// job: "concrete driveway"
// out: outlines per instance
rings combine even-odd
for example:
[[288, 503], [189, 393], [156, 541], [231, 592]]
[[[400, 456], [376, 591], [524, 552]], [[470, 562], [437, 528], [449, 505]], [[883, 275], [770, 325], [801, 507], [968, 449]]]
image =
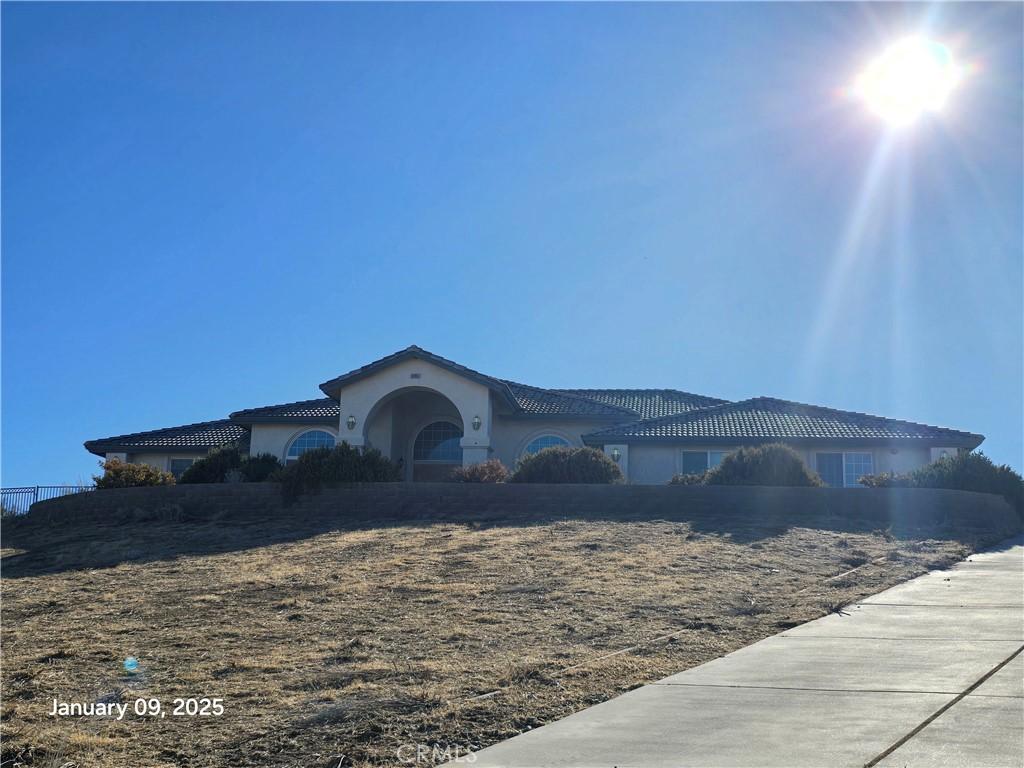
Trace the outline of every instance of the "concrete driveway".
[[474, 766], [530, 768], [600, 766], [637, 767], [870, 766], [934, 768], [1024, 766], [1024, 540], [1020, 537], [948, 569], [929, 573], [834, 614], [787, 631], [703, 665], [643, 687], [477, 753]]

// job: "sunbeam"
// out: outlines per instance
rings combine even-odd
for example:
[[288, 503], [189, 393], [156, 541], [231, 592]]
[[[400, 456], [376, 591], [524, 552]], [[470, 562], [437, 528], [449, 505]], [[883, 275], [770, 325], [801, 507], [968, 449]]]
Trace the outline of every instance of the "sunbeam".
[[836, 321], [844, 307], [843, 296], [855, 267], [867, 268], [870, 254], [863, 246], [873, 217], [878, 213], [877, 200], [886, 174], [895, 140], [891, 133], [885, 133], [876, 147], [858, 193], [854, 207], [845, 229], [824, 286], [815, 318], [810, 327], [810, 335], [802, 359], [803, 382], [811, 384], [820, 370], [825, 343], [832, 337]]

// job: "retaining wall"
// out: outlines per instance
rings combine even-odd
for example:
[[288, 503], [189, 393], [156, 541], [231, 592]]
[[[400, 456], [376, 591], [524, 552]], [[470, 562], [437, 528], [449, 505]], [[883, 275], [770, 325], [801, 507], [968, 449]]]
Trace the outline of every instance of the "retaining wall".
[[906, 529], [948, 527], [960, 530], [997, 530], [1011, 533], [1021, 528], [1018, 516], [1001, 496], [953, 490], [892, 488], [817, 488], [594, 485], [463, 484], [374, 484], [334, 486], [285, 505], [278, 484], [246, 484], [188, 485], [101, 490], [39, 502], [28, 513], [34, 521], [90, 518], [97, 521], [161, 519], [242, 521], [275, 517], [287, 517], [390, 522], [415, 520], [488, 521], [510, 520], [521, 522], [551, 518], [709, 520], [791, 525]]

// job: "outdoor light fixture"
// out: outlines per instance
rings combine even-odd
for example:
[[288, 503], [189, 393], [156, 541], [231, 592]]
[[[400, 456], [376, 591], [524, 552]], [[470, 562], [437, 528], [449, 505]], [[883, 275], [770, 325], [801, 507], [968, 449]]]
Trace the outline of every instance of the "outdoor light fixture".
[[611, 458], [614, 462], [618, 463], [621, 458], [621, 451], [617, 448], [613, 448], [610, 453]]
[[479, 415], [475, 415], [471, 422], [473, 430], [479, 430], [482, 424], [482, 421]]
[[357, 421], [355, 415], [349, 415], [346, 420], [347, 429], [352, 430], [355, 428]]

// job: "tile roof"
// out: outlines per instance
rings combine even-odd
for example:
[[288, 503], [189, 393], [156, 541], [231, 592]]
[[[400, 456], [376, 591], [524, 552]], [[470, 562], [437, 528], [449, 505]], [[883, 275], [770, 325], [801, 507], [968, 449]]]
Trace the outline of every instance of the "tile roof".
[[253, 408], [236, 411], [230, 414], [230, 420], [242, 423], [285, 420], [294, 421], [337, 421], [340, 417], [340, 406], [337, 400], [330, 398], [319, 398], [315, 399]]
[[544, 389], [505, 380], [520, 408], [527, 414], [532, 415], [609, 417], [624, 420], [635, 418], [636, 412], [626, 408], [581, 395], [564, 391]]
[[407, 359], [421, 359], [476, 381], [488, 387], [504, 398], [513, 409], [529, 415], [594, 416], [627, 418], [637, 415], [635, 411], [574, 393], [543, 389], [500, 379], [484, 374], [425, 350], [413, 344], [403, 350], [387, 356], [321, 384], [320, 389], [331, 397], [337, 397], [343, 385], [360, 379], [380, 369]]
[[428, 351], [414, 344], [406, 348], [337, 377], [321, 384], [320, 388], [328, 397], [337, 398], [341, 388], [345, 384], [361, 379], [380, 369], [407, 359], [421, 359], [480, 383], [488, 387], [504, 398], [513, 408], [517, 407], [516, 402], [505, 382], [474, 370]]
[[612, 438], [633, 441], [703, 442], [716, 441], [728, 442], [782, 440], [813, 441], [854, 440], [864, 442], [881, 442], [911, 440], [945, 441], [949, 446], [976, 447], [984, 439], [981, 435], [945, 428], [892, 419], [856, 412], [844, 411], [765, 397], [759, 397], [739, 402], [730, 403], [671, 416], [642, 420], [594, 432], [583, 437], [587, 443], [597, 443]]
[[341, 418], [337, 395], [345, 384], [406, 359], [422, 359], [487, 386], [521, 416], [611, 419], [618, 425], [584, 435], [584, 442], [595, 444], [617, 441], [715, 442], [729, 444], [775, 440], [804, 441], [854, 440], [862, 443], [910, 440], [927, 440], [951, 447], [976, 447], [985, 438], [972, 433], [764, 397], [734, 403], [672, 389], [546, 389], [487, 376], [414, 345], [319, 385], [328, 397], [239, 410], [226, 419], [88, 441], [85, 448], [99, 455], [109, 451], [138, 451], [144, 449], [203, 450], [232, 441], [249, 442], [248, 424], [263, 422], [328, 423]]
[[162, 451], [205, 450], [232, 442], [238, 442], [247, 446], [250, 433], [249, 429], [226, 419], [154, 430], [85, 441], [85, 448], [98, 456], [108, 452], [127, 451], [140, 451], [150, 449], [158, 449]]
[[554, 391], [586, 397], [603, 403], [632, 411], [644, 419], [678, 414], [697, 409], [726, 404], [726, 400], [694, 394], [672, 389], [560, 389]]

